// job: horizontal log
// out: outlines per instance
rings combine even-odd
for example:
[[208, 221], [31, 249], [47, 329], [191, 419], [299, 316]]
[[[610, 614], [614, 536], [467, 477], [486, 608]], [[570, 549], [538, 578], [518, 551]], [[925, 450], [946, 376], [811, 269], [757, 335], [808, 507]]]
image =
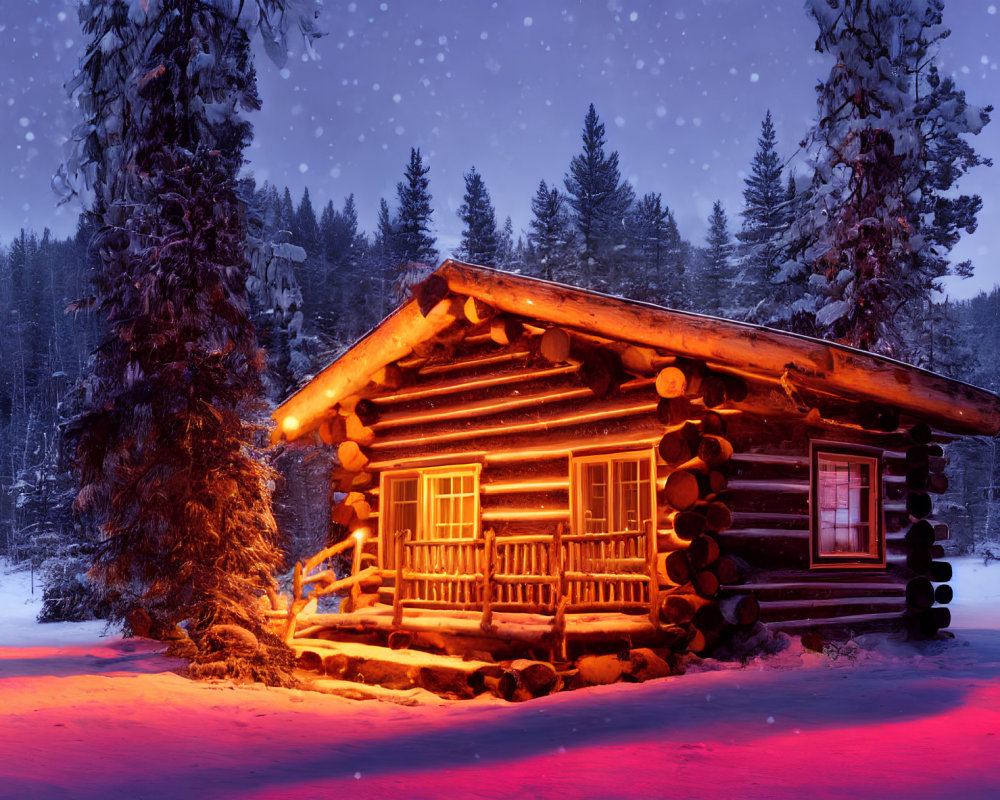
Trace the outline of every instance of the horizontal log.
[[446, 360], [434, 363], [426, 363], [418, 369], [418, 374], [423, 376], [432, 375], [438, 375], [465, 370], [470, 371], [479, 370], [485, 367], [491, 367], [512, 362], [523, 362], [531, 358], [532, 350], [523, 347], [499, 352], [480, 354], [475, 354], [464, 357], [453, 357]]
[[618, 419], [647, 414], [656, 410], [656, 401], [624, 399], [614, 403], [603, 404], [599, 407], [573, 411], [561, 411], [542, 415], [538, 418], [520, 422], [504, 422], [480, 427], [469, 425], [459, 428], [447, 425], [430, 428], [423, 426], [409, 435], [397, 435], [373, 441], [370, 445], [371, 450], [383, 450], [461, 441], [483, 437], [509, 435], [520, 433], [545, 432], [555, 428], [583, 425], [609, 419]]
[[770, 600], [760, 600], [760, 606], [762, 611], [772, 612], [793, 610], [823, 608], [836, 608], [842, 606], [869, 605], [898, 605], [902, 609], [906, 602], [905, 598], [889, 597], [874, 598], [869, 596], [858, 596], [854, 597], [840, 597], [820, 599]]
[[790, 601], [760, 601], [761, 620], [767, 623], [790, 621], [795, 619], [832, 620], [848, 615], [892, 613], [897, 614], [901, 623], [903, 614], [908, 610], [904, 598], [883, 597], [881, 598], [834, 598], [822, 600]]
[[750, 511], [732, 511], [734, 526], [763, 527], [768, 527], [760, 523], [786, 524], [792, 528], [807, 528], [809, 524], [809, 514], [778, 513]]
[[829, 591], [833, 592], [842, 591], [850, 592], [873, 591], [885, 591], [900, 594], [905, 590], [904, 584], [896, 583], [865, 581], [829, 581], [815, 580], [813, 581], [785, 581], [767, 582], [757, 581], [730, 588], [734, 591], [746, 591], [763, 592], [767, 591], [784, 592], [809, 591]]
[[902, 624], [903, 616], [901, 612], [894, 611], [885, 613], [855, 614], [836, 617], [774, 620], [766, 622], [769, 628], [787, 632], [791, 632], [815, 628], [837, 626], [854, 626], [870, 624], [876, 625], [897, 623]]
[[799, 481], [762, 481], [738, 479], [731, 479], [728, 483], [729, 491], [792, 493], [807, 493], [811, 490], [809, 480]]
[[762, 453], [754, 452], [734, 452], [731, 457], [731, 462], [738, 463], [780, 465], [808, 469], [809, 465], [808, 456], [803, 456], [787, 454]]
[[583, 398], [588, 398], [592, 395], [586, 388], [575, 386], [557, 388], [514, 395], [505, 394], [500, 397], [464, 402], [449, 406], [434, 405], [423, 408], [383, 413], [378, 421], [372, 427], [377, 433], [393, 428], [454, 420], [460, 420], [493, 415], [527, 408], [534, 409], [553, 403], [577, 401]]
[[810, 531], [806, 530], [771, 528], [731, 528], [716, 534], [721, 537], [737, 539], [741, 538], [762, 539], [772, 538], [777, 539], [789, 539], [808, 540]]
[[557, 366], [530, 368], [515, 366], [508, 369], [496, 370], [484, 375], [430, 381], [403, 388], [393, 393], [372, 398], [379, 405], [466, 392], [494, 386], [503, 386], [578, 372], [578, 366], [574, 364]]
[[654, 445], [659, 439], [658, 430], [651, 435], [642, 426], [634, 426], [633, 430], [621, 433], [612, 433], [606, 436], [576, 436], [544, 445], [526, 445], [520, 448], [510, 442], [476, 442], [483, 447], [472, 449], [459, 449], [428, 452], [410, 456], [394, 456], [372, 461], [368, 468], [377, 471], [391, 469], [467, 463], [484, 463], [531, 462], [568, 456], [578, 451], [584, 450], [591, 454], [609, 453], [625, 449], [640, 449]]
[[500, 481], [487, 483], [481, 480], [480, 489], [481, 494], [486, 495], [532, 492], [545, 493], [555, 491], [569, 491], [569, 477], [559, 478], [550, 477], [533, 479]]
[[558, 508], [554, 509], [542, 508], [510, 508], [501, 507], [481, 510], [480, 518], [485, 522], [510, 520], [515, 521], [538, 520], [556, 520], [569, 519], [570, 513], [569, 508]]

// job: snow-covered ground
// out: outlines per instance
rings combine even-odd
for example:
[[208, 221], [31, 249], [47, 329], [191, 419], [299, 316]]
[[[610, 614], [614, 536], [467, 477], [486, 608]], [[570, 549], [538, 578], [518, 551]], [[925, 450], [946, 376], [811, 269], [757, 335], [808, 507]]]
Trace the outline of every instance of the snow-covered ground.
[[0, 576], [0, 799], [214, 798], [260, 800], [266, 798], [611, 797], [742, 798], [1000, 798], [1000, 567], [972, 559], [951, 559], [955, 568], [954, 639], [914, 645], [863, 636], [860, 648], [835, 659], [805, 652], [796, 640], [781, 654], [742, 669], [706, 661], [706, 669], [642, 684], [616, 684], [509, 705], [486, 696], [473, 701], [407, 707], [378, 701], [354, 701], [310, 692], [190, 682], [169, 671], [179, 664], [162, 656], [160, 644], [106, 634], [101, 623], [37, 625], [26, 573]]

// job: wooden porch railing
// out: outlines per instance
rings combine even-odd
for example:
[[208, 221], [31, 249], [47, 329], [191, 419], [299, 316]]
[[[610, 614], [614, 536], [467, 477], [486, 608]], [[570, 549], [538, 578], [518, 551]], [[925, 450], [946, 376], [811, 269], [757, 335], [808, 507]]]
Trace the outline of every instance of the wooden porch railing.
[[658, 620], [658, 589], [655, 534], [651, 528], [641, 532], [535, 535], [498, 537], [489, 529], [482, 538], [427, 541], [409, 541], [409, 531], [398, 532], [395, 541], [396, 582], [393, 618], [400, 624], [404, 607], [483, 610], [483, 626], [487, 628], [492, 610], [532, 612], [562, 617], [567, 611], [648, 612], [655, 625]]

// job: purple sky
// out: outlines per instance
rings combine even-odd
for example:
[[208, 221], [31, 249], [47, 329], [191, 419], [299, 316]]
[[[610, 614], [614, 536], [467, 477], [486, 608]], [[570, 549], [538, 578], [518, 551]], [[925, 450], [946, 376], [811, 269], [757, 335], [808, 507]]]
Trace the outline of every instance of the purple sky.
[[[799, 0], [756, 2], [745, 0], [601, 0], [597, 2], [539, 2], [535, 0], [325, 0], [323, 21], [329, 34], [317, 44], [318, 61], [304, 61], [299, 46], [281, 72], [262, 56], [257, 59], [264, 110], [253, 118], [257, 137], [248, 155], [257, 179], [290, 186], [296, 201], [308, 184], [317, 211], [331, 198], [339, 208], [348, 193], [354, 192], [363, 229], [372, 230], [380, 196], [392, 203], [412, 146], [420, 147], [429, 166], [438, 247], [444, 257], [457, 242], [461, 226], [455, 214], [464, 190], [463, 173], [474, 164], [486, 181], [500, 220], [511, 215], [517, 233], [528, 227], [531, 200], [540, 179], [561, 186], [571, 158], [579, 149], [583, 116], [592, 101], [606, 126], [609, 149], [619, 150], [623, 173], [640, 193], [658, 191], [675, 214], [683, 237], [701, 245], [713, 200], [723, 200], [733, 232], [739, 227], [743, 185], [766, 109], [773, 111], [781, 156], [797, 167], [796, 147], [815, 113], [814, 84], [826, 76], [830, 64], [814, 51], [815, 28]], [[74, 120], [62, 88], [83, 48], [73, 0], [20, 0], [5, 4], [0, 29], [0, 240], [7, 242], [19, 227], [51, 227], [59, 236], [72, 232], [78, 208], [57, 209], [48, 184]], [[944, 17], [953, 34], [939, 53], [942, 71], [954, 73], [972, 103], [998, 103], [1000, 0], [949, 0]], [[980, 169], [963, 181], [961, 191], [982, 193], [985, 203], [978, 234], [964, 239], [954, 256], [973, 259], [978, 273], [973, 281], [949, 281], [949, 292], [960, 298], [1000, 281], [1000, 225], [992, 223], [1000, 206], [995, 169]], [[997, 119], [972, 141], [981, 154], [1000, 160], [1000, 123]]]

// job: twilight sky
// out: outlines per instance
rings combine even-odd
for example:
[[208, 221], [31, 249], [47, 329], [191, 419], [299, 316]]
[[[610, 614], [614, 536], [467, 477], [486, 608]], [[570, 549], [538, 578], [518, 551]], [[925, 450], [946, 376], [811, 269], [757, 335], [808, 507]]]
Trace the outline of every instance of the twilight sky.
[[[331, 198], [337, 206], [353, 191], [363, 229], [372, 230], [380, 196], [393, 204], [411, 146], [420, 147], [428, 165], [438, 246], [443, 258], [458, 241], [461, 225], [455, 213], [464, 192], [463, 173], [475, 164], [490, 192], [500, 221], [510, 215], [517, 234], [527, 229], [531, 199], [541, 178], [561, 188], [571, 157], [579, 151], [583, 116], [592, 101], [606, 126], [609, 149], [619, 151], [623, 173], [639, 193], [661, 192], [686, 239], [702, 245], [713, 200], [723, 200], [733, 232], [739, 228], [743, 185], [766, 109], [772, 109], [782, 158], [801, 170], [796, 148], [815, 113], [814, 85], [829, 72], [829, 62], [814, 51], [815, 29], [800, 0], [334, 0], [325, 0], [323, 22], [329, 34], [317, 43], [318, 62], [305, 60], [298, 45], [280, 72], [261, 54], [257, 62], [264, 110], [253, 117], [257, 138], [248, 154], [256, 179], [289, 186], [297, 202], [307, 184], [317, 211]], [[48, 185], [75, 119], [62, 88], [85, 45], [77, 23], [74, 0], [3, 0], [0, 28], [0, 241], [9, 241], [21, 226], [67, 235], [74, 229], [78, 208], [58, 208]], [[953, 73], [973, 104], [1000, 104], [1000, 0], [949, 0], [944, 19], [953, 32], [939, 53], [942, 72]], [[954, 260], [973, 258], [978, 276], [970, 281], [949, 280], [948, 292], [963, 298], [1000, 281], [1000, 188], [1000, 118], [972, 140], [979, 153], [998, 160], [998, 167], [977, 169], [959, 188], [984, 197], [979, 231], [953, 251]]]

